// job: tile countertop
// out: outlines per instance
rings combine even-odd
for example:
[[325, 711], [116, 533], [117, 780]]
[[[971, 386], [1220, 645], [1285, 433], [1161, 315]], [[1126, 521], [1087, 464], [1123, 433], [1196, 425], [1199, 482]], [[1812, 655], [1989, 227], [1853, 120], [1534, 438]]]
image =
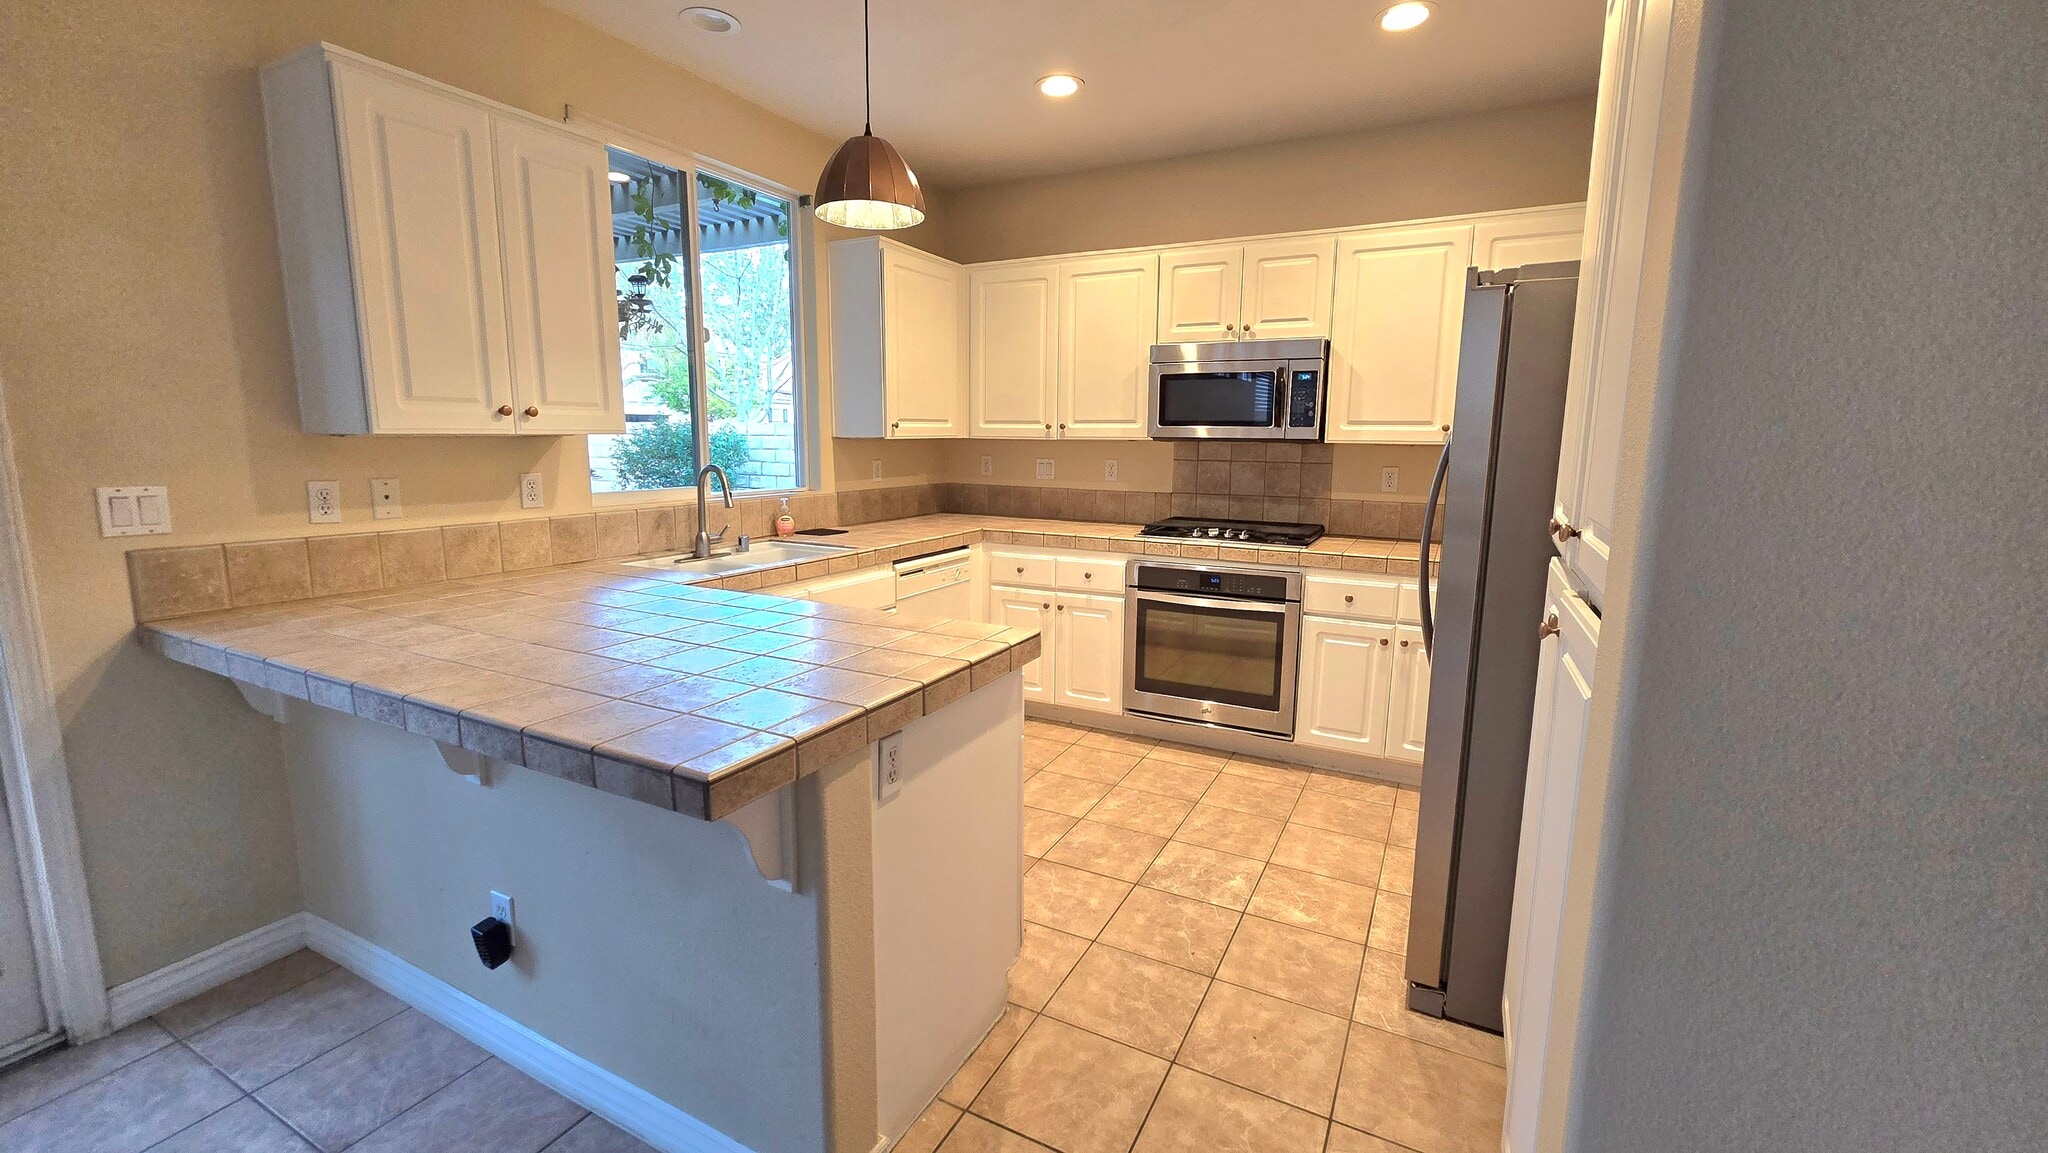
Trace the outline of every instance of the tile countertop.
[[139, 639], [172, 660], [686, 815], [712, 821], [940, 708], [1040, 655], [1035, 631], [809, 602], [750, 591], [985, 541], [1381, 572], [1417, 556], [1415, 543], [1328, 537], [1306, 550], [1150, 542], [1134, 539], [1137, 526], [940, 514], [858, 526], [841, 535], [807, 540], [843, 546], [843, 555], [711, 579], [608, 560], [424, 584], [402, 589], [265, 605], [141, 623]]

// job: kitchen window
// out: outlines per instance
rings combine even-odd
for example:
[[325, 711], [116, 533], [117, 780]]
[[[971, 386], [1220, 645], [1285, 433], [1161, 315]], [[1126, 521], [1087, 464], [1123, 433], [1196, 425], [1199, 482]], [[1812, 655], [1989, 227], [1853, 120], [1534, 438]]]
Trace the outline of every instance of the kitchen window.
[[620, 148], [609, 149], [626, 432], [589, 437], [591, 482], [595, 494], [689, 488], [704, 460], [723, 467], [737, 492], [789, 490], [803, 486], [803, 388], [795, 319], [797, 255], [791, 240], [795, 197], [698, 164], [674, 167]]

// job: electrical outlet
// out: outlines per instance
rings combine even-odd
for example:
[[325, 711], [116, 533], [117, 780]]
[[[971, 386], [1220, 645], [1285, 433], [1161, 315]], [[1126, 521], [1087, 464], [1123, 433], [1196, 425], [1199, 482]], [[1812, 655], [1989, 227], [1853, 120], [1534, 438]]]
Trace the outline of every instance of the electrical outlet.
[[1035, 458], [1035, 478], [1039, 480], [1051, 480], [1055, 478], [1054, 460], [1050, 458]]
[[373, 515], [374, 519], [380, 520], [400, 518], [404, 516], [400, 484], [396, 478], [380, 478], [369, 481]]
[[1400, 491], [1399, 468], [1389, 466], [1381, 468], [1380, 491], [1391, 493]]
[[883, 462], [879, 459], [873, 459], [871, 462], [871, 480], [879, 480], [883, 479]]
[[510, 926], [514, 923], [513, 908], [513, 900], [509, 895], [496, 891], [491, 891], [489, 895], [492, 916]]
[[993, 459], [991, 455], [981, 455], [979, 465], [979, 474], [984, 477], [992, 476], [992, 471]]
[[902, 734], [900, 731], [884, 737], [878, 742], [876, 755], [878, 800], [886, 801], [896, 796], [900, 791], [903, 777], [902, 746]]
[[1120, 467], [1118, 459], [1110, 458], [1104, 460], [1104, 481], [1114, 482], [1119, 480]]
[[338, 481], [324, 480], [307, 481], [308, 514], [310, 523], [339, 523], [342, 519], [340, 485]]
[[526, 473], [519, 476], [519, 488], [520, 504], [523, 509], [539, 509], [544, 507], [542, 476], [538, 473]]

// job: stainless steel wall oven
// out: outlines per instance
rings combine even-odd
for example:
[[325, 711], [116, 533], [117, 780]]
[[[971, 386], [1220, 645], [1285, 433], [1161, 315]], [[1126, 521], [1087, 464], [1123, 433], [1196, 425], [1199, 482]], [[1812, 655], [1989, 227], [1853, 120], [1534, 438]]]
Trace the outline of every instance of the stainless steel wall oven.
[[1126, 622], [1126, 711], [1165, 719], [1232, 727], [1291, 739], [1295, 714], [1302, 574], [1295, 570], [1132, 560], [1129, 565]]

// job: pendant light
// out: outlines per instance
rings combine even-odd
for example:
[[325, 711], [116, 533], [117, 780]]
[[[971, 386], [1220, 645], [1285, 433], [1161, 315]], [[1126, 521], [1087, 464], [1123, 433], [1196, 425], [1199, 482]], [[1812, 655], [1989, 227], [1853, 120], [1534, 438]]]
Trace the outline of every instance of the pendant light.
[[863, 0], [863, 60], [866, 125], [863, 134], [847, 139], [835, 152], [821, 173], [815, 196], [815, 216], [828, 224], [867, 230], [892, 230], [913, 226], [925, 220], [925, 200], [917, 178], [894, 146], [872, 133], [872, 89], [867, 0]]

